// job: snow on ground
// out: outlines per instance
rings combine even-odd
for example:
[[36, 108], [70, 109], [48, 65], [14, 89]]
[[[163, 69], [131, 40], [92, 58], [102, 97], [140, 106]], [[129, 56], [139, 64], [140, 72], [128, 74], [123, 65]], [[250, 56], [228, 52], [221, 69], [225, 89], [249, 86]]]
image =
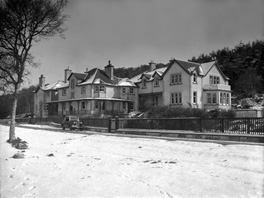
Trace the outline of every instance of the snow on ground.
[[182, 141], [172, 141], [152, 139], [106, 136], [98, 134], [86, 135], [47, 131], [39, 129], [16, 128], [16, 136], [28, 142], [29, 148], [25, 152], [25, 159], [16, 159], [10, 158], [19, 151], [6, 143], [9, 127], [0, 125], [1, 183], [1, 198], [22, 197], [35, 197], [42, 198], [53, 197], [57, 198], [68, 197], [171, 197], [264, 197], [264, 169], [264, 146], [242, 145], [224, 145], [212, 143], [205, 143]]

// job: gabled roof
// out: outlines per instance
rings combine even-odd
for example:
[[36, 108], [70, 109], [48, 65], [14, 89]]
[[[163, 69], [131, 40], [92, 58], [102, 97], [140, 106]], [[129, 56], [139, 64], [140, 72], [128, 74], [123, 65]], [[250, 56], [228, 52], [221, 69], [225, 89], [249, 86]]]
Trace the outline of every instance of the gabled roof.
[[[105, 84], [117, 84], [118, 82], [118, 80], [115, 76], [113, 80], [110, 79], [103, 70], [96, 68], [93, 69], [87, 72], [85, 77], [84, 80], [78, 85], [84, 85], [91, 84], [95, 83], [96, 80], [96, 83], [101, 82]], [[101, 81], [98, 81], [99, 80]]]
[[70, 79], [73, 74], [77, 80], [84, 80], [87, 74], [83, 73], [76, 73], [72, 72], [68, 78], [68, 81]]
[[61, 88], [65, 86], [66, 84], [66, 83], [60, 80], [54, 82], [52, 83], [44, 85], [46, 86], [40, 87], [38, 86], [36, 90], [34, 91], [36, 92], [40, 89], [44, 91], [55, 90], [59, 88]]
[[216, 67], [225, 80], [229, 80], [229, 79], [222, 71], [219, 67], [216, 61], [212, 61], [207, 63], [202, 63], [201, 66], [203, 70], [205, 76], [207, 75], [212, 68], [213, 66], [217, 66]]
[[136, 83], [141, 82], [142, 78], [145, 76], [148, 81], [154, 80], [153, 79], [155, 75], [159, 75], [159, 77], [163, 77], [164, 72], [168, 69], [167, 65], [166, 67], [164, 67], [157, 69], [154, 70], [149, 72], [149, 71], [144, 72], [130, 79], [128, 79], [132, 82]]
[[118, 83], [117, 85], [119, 86], [128, 87], [136, 87], [135, 83], [131, 81], [127, 78], [123, 78], [125, 79], [121, 79]]
[[197, 67], [201, 65], [198, 63], [190, 62], [179, 60], [174, 59], [174, 61], [184, 69], [187, 73], [191, 74], [196, 68]]

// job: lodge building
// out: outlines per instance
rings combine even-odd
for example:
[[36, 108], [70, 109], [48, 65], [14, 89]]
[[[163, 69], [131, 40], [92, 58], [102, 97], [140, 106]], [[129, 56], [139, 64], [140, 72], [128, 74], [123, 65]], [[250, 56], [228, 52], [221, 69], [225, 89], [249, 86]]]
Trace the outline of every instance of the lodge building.
[[35, 90], [34, 107], [34, 113], [36, 117], [41, 117], [71, 115], [87, 116], [98, 115], [96, 116], [111, 115], [117, 112], [121, 113], [125, 115], [132, 111], [139, 111], [148, 106], [157, 106], [167, 105], [190, 108], [217, 109], [217, 108], [226, 109], [231, 108], [231, 89], [228, 83], [229, 79], [222, 72], [216, 61], [201, 64], [173, 59], [164, 67], [156, 69], [156, 65], [152, 60], [149, 64], [149, 70], [132, 78], [119, 78], [114, 75], [114, 66], [109, 62], [103, 70], [96, 68], [80, 73], [72, 72], [68, 67], [64, 72], [64, 80], [59, 80], [50, 84], [45, 84], [45, 78], [42, 74], [39, 79], [39, 87]]

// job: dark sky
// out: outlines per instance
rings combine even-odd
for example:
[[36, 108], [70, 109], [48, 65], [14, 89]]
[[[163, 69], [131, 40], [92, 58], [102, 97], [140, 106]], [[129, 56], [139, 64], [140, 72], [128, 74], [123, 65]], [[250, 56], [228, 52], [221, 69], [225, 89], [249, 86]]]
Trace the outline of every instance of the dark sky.
[[65, 33], [65, 39], [56, 36], [48, 40], [43, 40], [35, 45], [32, 52], [36, 59], [40, 63], [40, 67], [36, 69], [31, 69], [32, 73], [30, 84], [37, 85], [39, 76], [43, 73], [46, 78], [46, 82], [50, 83], [63, 78], [64, 69], [68, 67], [76, 72], [84, 72], [86, 68], [91, 69], [95, 67], [102, 68], [111, 60], [112, 64], [116, 67], [136, 67], [142, 64], [148, 64], [151, 59], [158, 63], [167, 63], [171, 58], [175, 58], [185, 60], [202, 53], [206, 53], [225, 47], [233, 47], [241, 41], [245, 43], [264, 38], [264, 0], [71, 0], [65, 12], [70, 18], [64, 25], [68, 29]]

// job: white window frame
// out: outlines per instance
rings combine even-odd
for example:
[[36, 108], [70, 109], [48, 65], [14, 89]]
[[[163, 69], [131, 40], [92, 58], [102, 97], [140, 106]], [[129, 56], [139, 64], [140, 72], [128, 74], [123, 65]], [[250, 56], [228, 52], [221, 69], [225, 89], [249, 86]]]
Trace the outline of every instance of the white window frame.
[[126, 102], [122, 102], [122, 109], [125, 110], [126, 110]]
[[62, 89], [62, 96], [66, 96], [66, 89]]
[[195, 72], [193, 75], [193, 83], [196, 84], [197, 84], [197, 74]]
[[75, 79], [71, 79], [71, 88], [74, 89], [75, 87]]
[[212, 104], [212, 94], [211, 93], [207, 93], [206, 96], [206, 103], [208, 104]]
[[147, 84], [146, 79], [142, 79], [142, 89], [147, 88]]
[[134, 88], [132, 87], [129, 88], [129, 93], [132, 94], [134, 94]]
[[104, 85], [100, 85], [99, 88], [100, 92], [105, 92], [105, 86]]
[[180, 73], [174, 73], [176, 74], [171, 74], [170, 79], [170, 83], [171, 85], [178, 84], [182, 84], [182, 74]]
[[211, 93], [207, 93], [206, 98], [207, 101], [205, 102], [208, 104], [217, 104], [217, 93], [213, 92]]
[[81, 86], [81, 94], [85, 94], [86, 92], [86, 88], [85, 90], [86, 87], [85, 86]]
[[159, 87], [160, 86], [160, 82], [159, 84], [160, 81], [159, 78], [155, 78], [154, 81], [154, 87]]
[[85, 110], [86, 106], [86, 104], [83, 100], [81, 103], [81, 109], [84, 110]]
[[94, 92], [97, 92], [95, 93], [99, 92], [99, 85], [95, 85], [94, 90]]
[[171, 104], [173, 105], [177, 104], [175, 105], [181, 105], [182, 103], [182, 93], [181, 92], [177, 92], [175, 93], [171, 93]]
[[122, 87], [122, 94], [126, 94], [126, 87]]
[[193, 103], [196, 104], [197, 104], [197, 91], [194, 91], [193, 94]]
[[211, 75], [209, 78], [209, 84], [220, 84], [220, 77], [219, 76], [215, 76]]

